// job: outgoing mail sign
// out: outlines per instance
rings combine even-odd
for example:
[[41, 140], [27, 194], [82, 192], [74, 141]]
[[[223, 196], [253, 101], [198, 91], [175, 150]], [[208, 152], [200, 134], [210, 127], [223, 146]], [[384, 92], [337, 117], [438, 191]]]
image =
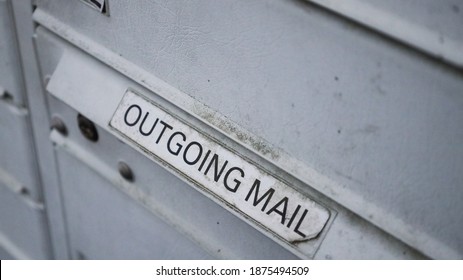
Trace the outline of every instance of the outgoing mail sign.
[[294, 189], [256, 165], [226, 147], [218, 141], [198, 130], [141, 95], [129, 89], [124, 95], [109, 124], [118, 133], [141, 148], [151, 158], [155, 161], [162, 161], [194, 185], [211, 194], [223, 202], [228, 209], [236, 212], [259, 228], [269, 231], [289, 243], [299, 242], [317, 237], [331, 216], [329, 210]]

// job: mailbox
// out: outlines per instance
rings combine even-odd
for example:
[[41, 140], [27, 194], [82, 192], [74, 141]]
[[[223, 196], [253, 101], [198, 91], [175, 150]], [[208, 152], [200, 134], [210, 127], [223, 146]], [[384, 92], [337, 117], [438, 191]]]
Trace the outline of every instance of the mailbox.
[[[410, 16], [387, 4], [350, 0], [336, 6], [323, 1], [164, 1], [160, 3], [146, 0], [128, 4], [123, 1], [58, 1], [40, 0], [31, 7], [13, 6], [16, 13], [28, 13], [34, 28], [17, 32], [20, 38], [34, 37], [32, 46], [20, 39], [21, 55], [28, 55], [27, 46], [33, 49], [33, 57], [24, 63], [28, 96], [41, 104], [30, 104], [36, 149], [48, 151], [38, 155], [38, 164], [48, 183], [43, 186], [52, 244], [60, 243], [54, 253], [66, 258], [83, 259], [149, 258], [316, 259], [342, 259], [461, 258], [463, 254], [461, 231], [463, 146], [463, 99], [462, 58], [459, 50], [463, 37], [450, 21], [461, 23], [460, 6], [445, 1], [449, 9], [426, 16], [422, 6], [404, 5]], [[37, 114], [49, 120], [51, 131], [34, 121]], [[55, 168], [49, 173], [42, 168], [49, 164]], [[391, 31], [385, 23], [401, 27]]]

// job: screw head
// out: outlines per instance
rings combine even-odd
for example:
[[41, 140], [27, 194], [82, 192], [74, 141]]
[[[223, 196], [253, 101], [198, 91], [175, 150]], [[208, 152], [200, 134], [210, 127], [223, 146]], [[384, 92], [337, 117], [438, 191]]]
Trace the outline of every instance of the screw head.
[[46, 75], [43, 80], [44, 86], [46, 87], [51, 79], [51, 76], [50, 75]]
[[83, 136], [90, 141], [95, 142], [97, 142], [99, 137], [98, 134], [97, 130], [93, 122], [82, 115], [78, 113], [77, 119], [79, 128]]
[[133, 182], [134, 180], [134, 175], [131, 169], [125, 162], [121, 161], [118, 164], [118, 170], [121, 176], [125, 179], [130, 182]]
[[20, 192], [20, 194], [25, 196], [29, 195], [29, 191], [26, 187], [22, 187], [19, 192]]
[[58, 131], [58, 132], [64, 136], [67, 136], [68, 133], [67, 128], [62, 119], [57, 116], [53, 116], [51, 120], [51, 124], [50, 129]]

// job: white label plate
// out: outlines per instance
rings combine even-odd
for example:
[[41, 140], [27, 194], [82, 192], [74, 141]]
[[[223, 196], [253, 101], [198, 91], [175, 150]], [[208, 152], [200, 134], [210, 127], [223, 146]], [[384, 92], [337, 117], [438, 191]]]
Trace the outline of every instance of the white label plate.
[[223, 202], [230, 209], [254, 224], [259, 228], [272, 233], [289, 243], [295, 243], [316, 238], [322, 230], [329, 219], [330, 211], [246, 159], [232, 151], [216, 140], [202, 133], [182, 120], [168, 112], [151, 101], [129, 89], [125, 94], [118, 106], [110, 122], [110, 126], [125, 138], [130, 140], [148, 154], [154, 161], [161, 161], [167, 164], [194, 185], [211, 194]]

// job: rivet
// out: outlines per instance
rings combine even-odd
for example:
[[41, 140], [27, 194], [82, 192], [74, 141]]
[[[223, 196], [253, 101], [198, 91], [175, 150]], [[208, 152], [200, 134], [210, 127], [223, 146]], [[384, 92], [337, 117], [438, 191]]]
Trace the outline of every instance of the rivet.
[[68, 133], [67, 128], [62, 119], [57, 116], [53, 116], [51, 120], [51, 127], [50, 127], [53, 131], [53, 129], [57, 131], [64, 136], [67, 136]]
[[29, 195], [29, 191], [26, 187], [22, 187], [19, 192], [20, 192], [20, 194], [25, 196]]
[[90, 141], [95, 142], [97, 142], [99, 137], [98, 138], [98, 133], [96, 128], [93, 122], [82, 115], [78, 113], [77, 119], [79, 128], [83, 136]]
[[133, 173], [131, 169], [125, 162], [121, 161], [118, 164], [118, 170], [121, 176], [125, 179], [130, 182], [132, 182], [134, 181], [134, 177]]

